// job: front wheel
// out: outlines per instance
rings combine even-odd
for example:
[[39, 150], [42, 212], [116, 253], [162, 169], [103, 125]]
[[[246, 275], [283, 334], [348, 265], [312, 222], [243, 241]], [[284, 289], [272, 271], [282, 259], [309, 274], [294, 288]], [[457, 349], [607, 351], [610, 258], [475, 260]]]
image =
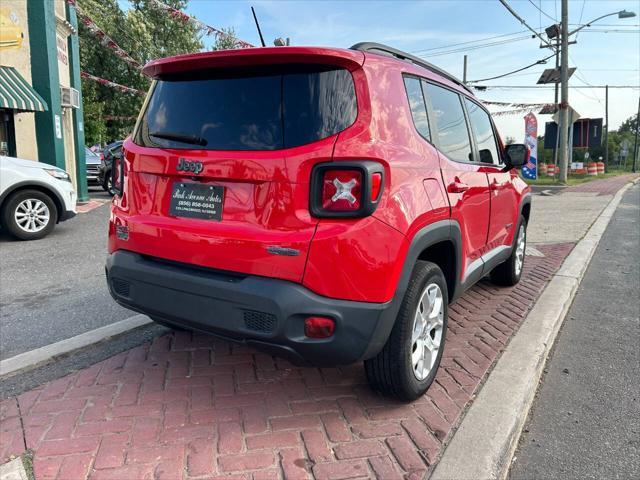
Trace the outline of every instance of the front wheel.
[[58, 215], [57, 209], [52, 199], [46, 194], [40, 191], [34, 190], [21, 190], [11, 195], [6, 201], [2, 209], [1, 218], [3, 227], [13, 236], [21, 240], [33, 240], [42, 238], [50, 233], [53, 229], [57, 221]]
[[446, 281], [441, 269], [435, 263], [418, 261], [412, 273], [408, 288], [388, 341], [380, 353], [375, 357], [365, 361], [365, 369], [368, 380], [372, 387], [382, 393], [408, 401], [415, 400], [424, 394], [435, 378], [443, 352], [446, 333], [448, 313], [448, 297]]
[[526, 229], [527, 225], [526, 220], [522, 214], [519, 219], [515, 242], [510, 257], [504, 262], [493, 269], [490, 274], [491, 281], [497, 285], [506, 286], [515, 286], [520, 280], [524, 265], [526, 249]]

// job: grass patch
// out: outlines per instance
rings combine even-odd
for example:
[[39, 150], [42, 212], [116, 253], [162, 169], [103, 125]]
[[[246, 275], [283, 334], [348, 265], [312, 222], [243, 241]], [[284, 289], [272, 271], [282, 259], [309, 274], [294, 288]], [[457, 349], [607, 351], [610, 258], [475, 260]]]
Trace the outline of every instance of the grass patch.
[[22, 461], [28, 480], [35, 480], [35, 477], [33, 465], [33, 452], [30, 448], [22, 456]]
[[[612, 170], [602, 175], [593, 176], [583, 175], [569, 175], [567, 181], [566, 185], [572, 186], [581, 184], [600, 179], [613, 177], [630, 173], [632, 172], [621, 170]], [[528, 185], [565, 185], [559, 182], [556, 175], [556, 177], [545, 176], [535, 180], [527, 179], [523, 179]]]

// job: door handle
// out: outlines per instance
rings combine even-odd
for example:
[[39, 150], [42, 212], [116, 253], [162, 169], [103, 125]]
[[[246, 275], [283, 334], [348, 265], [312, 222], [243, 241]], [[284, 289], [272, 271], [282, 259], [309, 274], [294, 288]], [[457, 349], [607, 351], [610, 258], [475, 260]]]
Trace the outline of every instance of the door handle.
[[449, 184], [447, 189], [449, 193], [462, 193], [468, 190], [469, 186], [466, 184], [462, 182], [458, 181], [454, 181], [454, 182]]

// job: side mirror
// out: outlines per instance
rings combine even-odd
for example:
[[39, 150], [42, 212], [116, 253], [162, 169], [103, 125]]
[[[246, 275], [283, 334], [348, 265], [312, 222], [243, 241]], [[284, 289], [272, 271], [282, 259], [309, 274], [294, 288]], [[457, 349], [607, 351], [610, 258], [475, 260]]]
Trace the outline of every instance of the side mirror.
[[530, 151], [527, 145], [523, 144], [510, 144], [505, 147], [505, 162], [506, 166], [505, 170], [510, 170], [514, 168], [519, 168], [525, 165], [529, 162], [530, 155]]

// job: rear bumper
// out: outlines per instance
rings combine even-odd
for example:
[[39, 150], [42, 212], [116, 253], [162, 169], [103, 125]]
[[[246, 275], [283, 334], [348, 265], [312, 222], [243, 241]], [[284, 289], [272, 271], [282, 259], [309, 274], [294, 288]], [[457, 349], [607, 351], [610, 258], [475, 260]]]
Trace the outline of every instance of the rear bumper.
[[[370, 303], [338, 300], [319, 296], [296, 283], [264, 277], [240, 275], [173, 263], [121, 250], [109, 255], [106, 266], [109, 289], [114, 299], [125, 307], [144, 313], [161, 322], [208, 333], [250, 345], [272, 354], [284, 357], [297, 364], [309, 364], [323, 366], [350, 364], [373, 356], [379, 352], [385, 344], [397, 310], [395, 302], [381, 303]], [[304, 318], [314, 315], [326, 316], [335, 319], [336, 329], [334, 335], [327, 339], [310, 339], [304, 336]]]

